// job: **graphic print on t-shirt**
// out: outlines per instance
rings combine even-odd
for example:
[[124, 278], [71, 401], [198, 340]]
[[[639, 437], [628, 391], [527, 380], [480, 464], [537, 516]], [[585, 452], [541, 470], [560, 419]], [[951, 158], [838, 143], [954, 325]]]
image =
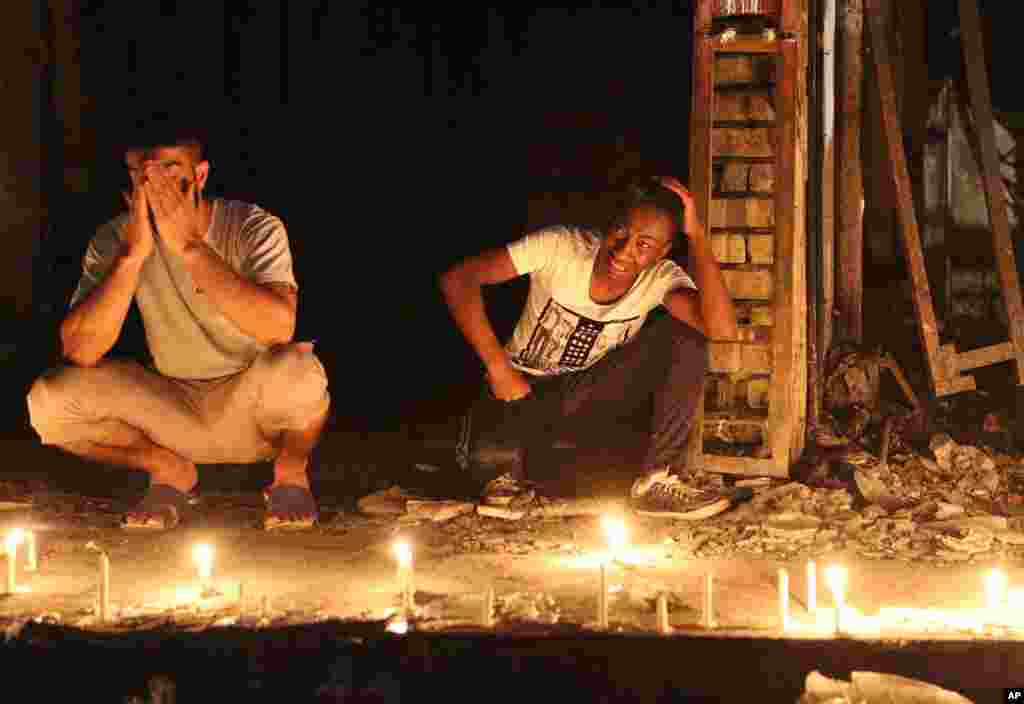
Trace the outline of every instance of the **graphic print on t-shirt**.
[[625, 343], [629, 338], [631, 330], [640, 316], [622, 320], [594, 321], [567, 308], [550, 298], [530, 335], [528, 344], [517, 356], [517, 362], [522, 366], [543, 371], [558, 368], [582, 368], [600, 359], [611, 349]]

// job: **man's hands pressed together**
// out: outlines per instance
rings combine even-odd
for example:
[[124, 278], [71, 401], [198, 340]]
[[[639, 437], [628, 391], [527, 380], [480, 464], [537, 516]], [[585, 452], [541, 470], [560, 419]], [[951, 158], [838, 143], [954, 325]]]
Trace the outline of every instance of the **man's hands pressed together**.
[[185, 181], [185, 193], [178, 187], [167, 172], [159, 164], [147, 164], [145, 170], [144, 193], [152, 211], [158, 234], [171, 251], [181, 255], [202, 242], [204, 235], [201, 229], [201, 218], [197, 205], [198, 199], [196, 180]]
[[124, 248], [122, 256], [127, 259], [142, 264], [152, 252], [154, 245], [154, 235], [149, 214], [149, 206], [145, 188], [140, 184], [135, 184], [131, 197], [126, 193], [122, 193], [125, 203], [129, 210], [130, 218], [127, 224], [120, 231], [122, 242]]

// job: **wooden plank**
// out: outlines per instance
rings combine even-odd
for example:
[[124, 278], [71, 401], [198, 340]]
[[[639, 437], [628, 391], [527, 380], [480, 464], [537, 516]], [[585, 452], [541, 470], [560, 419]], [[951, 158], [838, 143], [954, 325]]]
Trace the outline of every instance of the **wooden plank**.
[[779, 26], [781, 31], [788, 34], [803, 33], [802, 10], [802, 3], [797, 0], [781, 0], [781, 7], [779, 11]]
[[796, 431], [792, 425], [798, 420], [800, 407], [806, 404], [805, 370], [799, 363], [801, 356], [796, 348], [805, 317], [798, 317], [798, 303], [807, 304], [798, 288], [798, 277], [804, 266], [804, 250], [796, 240], [802, 234], [803, 210], [796, 212], [800, 192], [805, 190], [797, 167], [800, 159], [800, 133], [807, 129], [800, 122], [804, 113], [797, 104], [799, 98], [798, 85], [801, 81], [799, 54], [800, 48], [795, 40], [784, 40], [782, 44], [776, 98], [779, 120], [777, 140], [779, 165], [776, 175], [776, 231], [774, 275], [774, 303], [775, 326], [773, 341], [774, 372], [770, 389], [768, 439], [776, 474], [783, 476], [788, 474]]
[[758, 37], [742, 36], [742, 35], [727, 41], [720, 37], [716, 37], [715, 47], [717, 51], [733, 53], [754, 54], [776, 54], [780, 51], [779, 40], [770, 40]]
[[713, 7], [714, 15], [720, 17], [728, 17], [742, 15], [763, 15], [775, 17], [780, 13], [780, 4], [784, 4], [788, 0], [715, 0]]
[[695, 33], [700, 34], [706, 34], [712, 32], [714, 6], [718, 0], [698, 0], [694, 20]]
[[835, 44], [836, 0], [823, 0], [825, 18], [822, 39], [823, 62], [822, 83], [822, 119], [823, 141], [821, 192], [821, 248], [818, 327], [820, 356], [825, 356], [831, 346], [833, 328], [832, 324], [835, 284], [834, 272], [835, 268], [835, 188]]
[[[711, 38], [697, 36], [695, 40], [693, 67], [693, 82], [691, 116], [690, 188], [693, 195], [699, 218], [707, 227], [712, 185], [711, 154], [711, 129], [715, 63]], [[701, 467], [702, 444], [702, 420], [704, 412], [704, 394], [701, 393], [688, 441], [686, 454], [688, 466]], [[707, 30], [710, 31], [710, 20], [711, 0], [701, 0], [698, 6], [698, 14], [707, 13]]]
[[977, 0], [959, 0], [963, 52], [975, 129], [981, 152], [981, 169], [992, 230], [997, 264], [1009, 326], [1009, 330], [1016, 357], [1017, 385], [1024, 384], [1024, 311], [1000, 170], [999, 156], [995, 142], [994, 123]]
[[1011, 342], [998, 344], [963, 352], [959, 352], [956, 356], [956, 365], [959, 370], [968, 370], [991, 365], [1015, 359], [1015, 348]]
[[785, 477], [789, 476], [788, 466], [784, 468], [773, 458], [769, 459], [762, 459], [747, 457], [737, 457], [707, 454], [701, 458], [701, 468], [711, 471], [732, 474], [778, 477]]
[[869, 24], [873, 59], [876, 72], [876, 84], [880, 99], [884, 135], [894, 183], [902, 232], [901, 240], [909, 268], [913, 291], [913, 299], [922, 347], [925, 351], [930, 383], [937, 395], [940, 388], [947, 388], [939, 363], [940, 354], [937, 323], [935, 318], [913, 201], [913, 194], [908, 173], [901, 130], [899, 125], [888, 46], [887, 29], [882, 13], [881, 0], [866, 0], [866, 7]]
[[861, 155], [863, 59], [863, 0], [839, 0], [839, 21], [840, 39], [837, 46], [836, 115], [835, 132], [837, 175], [835, 256], [838, 262], [835, 284], [835, 302], [839, 315], [837, 336], [859, 343], [863, 340], [863, 247], [864, 188]]

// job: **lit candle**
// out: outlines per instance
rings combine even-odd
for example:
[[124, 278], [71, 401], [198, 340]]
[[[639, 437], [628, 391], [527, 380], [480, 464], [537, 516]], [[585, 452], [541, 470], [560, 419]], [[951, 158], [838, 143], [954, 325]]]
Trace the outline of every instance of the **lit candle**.
[[657, 597], [657, 609], [658, 631], [663, 635], [669, 635], [671, 632], [668, 615], [667, 596], [663, 593]]
[[492, 628], [494, 625], [494, 600], [495, 596], [493, 587], [489, 587], [484, 596], [482, 611], [482, 623], [485, 628]]
[[606, 515], [602, 517], [602, 523], [609, 549], [611, 559], [616, 560], [621, 560], [624, 555], [628, 540], [625, 522], [620, 518]]
[[789, 630], [789, 576], [786, 569], [780, 568], [778, 571], [778, 602], [780, 626], [783, 631]]
[[398, 580], [402, 597], [402, 604], [404, 611], [408, 614], [414, 610], [413, 565], [413, 554], [410, 545], [405, 540], [398, 540], [394, 545], [394, 550], [398, 564]]
[[709, 571], [704, 578], [703, 611], [702, 617], [704, 628], [709, 629], [714, 628], [715, 624], [713, 616], [713, 574]]
[[609, 610], [608, 603], [607, 565], [604, 561], [600, 565], [600, 578], [598, 606], [598, 626], [602, 629], [607, 629], [609, 624], [608, 615]]
[[807, 562], [806, 571], [807, 593], [807, 599], [806, 603], [808, 612], [812, 614], [816, 613], [817, 608], [816, 599], [817, 594], [816, 577], [816, 563], [812, 560]]
[[841, 631], [841, 611], [844, 605], [845, 594], [847, 579], [847, 570], [840, 566], [832, 565], [827, 568], [825, 573], [827, 581], [833, 596], [834, 606], [834, 627], [836, 636], [840, 635]]
[[18, 546], [24, 538], [24, 532], [20, 529], [14, 529], [8, 535], [5, 541], [5, 545], [7, 558], [7, 567], [6, 594], [14, 594], [16, 590], [16, 571], [15, 573]]
[[987, 573], [985, 582], [986, 600], [987, 608], [991, 611], [995, 611], [1002, 607], [1005, 602], [1007, 586], [1007, 579], [1005, 574], [1002, 570], [996, 569], [992, 569]]
[[214, 555], [214, 551], [212, 546], [206, 543], [196, 544], [193, 550], [193, 558], [197, 565], [198, 575], [203, 587], [206, 587], [212, 575], [212, 566]]
[[35, 532], [29, 531], [26, 534], [27, 545], [26, 552], [27, 561], [24, 569], [27, 571], [36, 571], [37, 567], [37, 548]]
[[99, 556], [100, 570], [99, 616], [100, 623], [107, 623], [110, 617], [110, 563], [108, 555], [102, 551]]

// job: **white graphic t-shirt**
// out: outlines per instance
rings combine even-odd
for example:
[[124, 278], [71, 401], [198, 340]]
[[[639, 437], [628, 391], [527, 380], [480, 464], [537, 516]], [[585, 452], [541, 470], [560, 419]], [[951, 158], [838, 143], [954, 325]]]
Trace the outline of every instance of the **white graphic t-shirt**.
[[[142, 266], [135, 295], [145, 330], [147, 344], [157, 370], [164, 376], [194, 380], [224, 377], [244, 370], [267, 346], [242, 331], [223, 315], [205, 296], [198, 292], [184, 261], [167, 248], [157, 233], [153, 252]], [[234, 271], [256, 284], [283, 283], [297, 289], [287, 233], [280, 219], [257, 206], [237, 201], [217, 199], [212, 202], [212, 219], [205, 241]], [[104, 279], [116, 262], [121, 246], [119, 230], [128, 223], [128, 213], [123, 213], [98, 229], [83, 258], [83, 273], [69, 307], [73, 307]]]
[[591, 279], [600, 244], [598, 234], [573, 227], [556, 226], [535, 231], [507, 246], [517, 273], [531, 275], [529, 295], [525, 307], [506, 349], [514, 366], [523, 372], [539, 376], [554, 375], [582, 370], [594, 364], [614, 348], [629, 341], [644, 323], [650, 311], [661, 304], [669, 291], [680, 288], [697, 288], [691, 278], [674, 262], [665, 260], [642, 272], [626, 294], [608, 305], [594, 303], [590, 296]]

